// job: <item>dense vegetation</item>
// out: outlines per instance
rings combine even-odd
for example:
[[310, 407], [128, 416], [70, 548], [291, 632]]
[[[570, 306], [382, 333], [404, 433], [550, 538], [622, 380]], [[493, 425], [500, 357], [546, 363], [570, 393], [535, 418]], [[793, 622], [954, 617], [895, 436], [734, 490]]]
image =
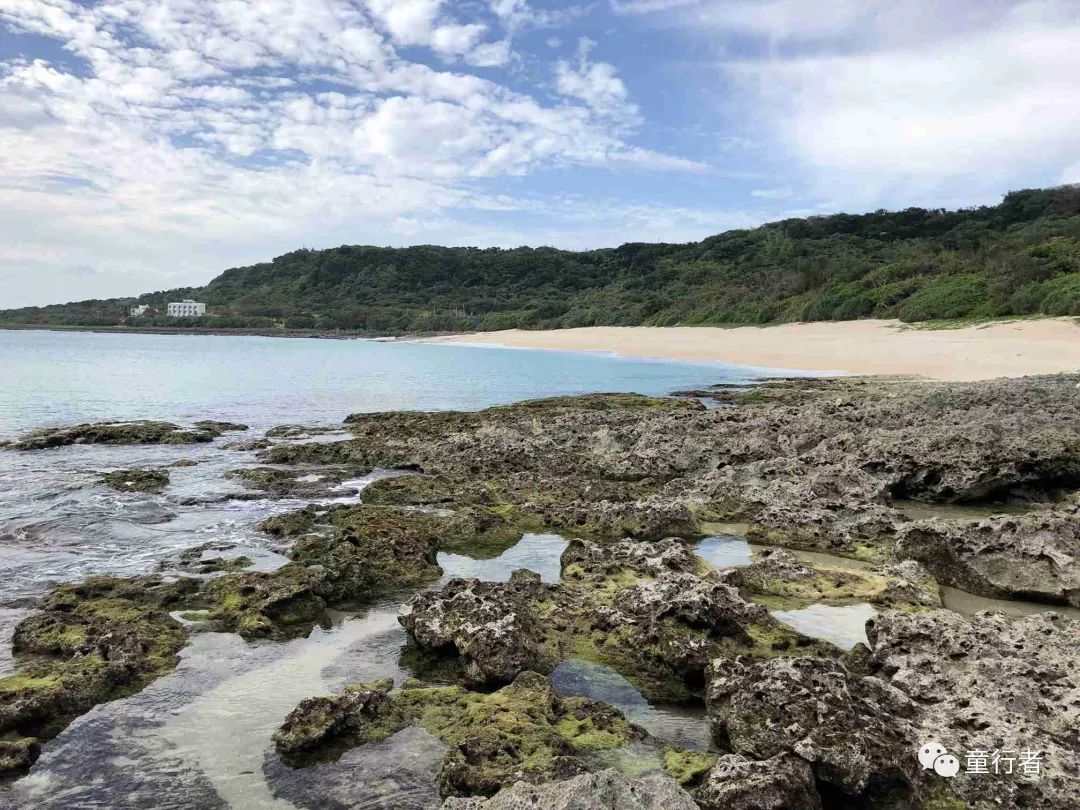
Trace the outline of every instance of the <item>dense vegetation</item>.
[[[291, 252], [266, 263], [227, 270], [204, 287], [149, 294], [134, 298], [0, 311], [0, 324], [187, 326], [353, 330], [383, 333], [618, 325], [725, 324], [891, 317], [914, 321], [1040, 314], [1080, 316], [1080, 185], [1009, 193], [1000, 205], [955, 211], [921, 209], [790, 219], [747, 230], [730, 231], [689, 245], [629, 243], [616, 248], [574, 253], [550, 248], [485, 249], [420, 246], [401, 249], [357, 246]], [[179, 321], [156, 316], [125, 319], [128, 308], [136, 302], [163, 309], [166, 302], [183, 298], [208, 302], [209, 317]]]

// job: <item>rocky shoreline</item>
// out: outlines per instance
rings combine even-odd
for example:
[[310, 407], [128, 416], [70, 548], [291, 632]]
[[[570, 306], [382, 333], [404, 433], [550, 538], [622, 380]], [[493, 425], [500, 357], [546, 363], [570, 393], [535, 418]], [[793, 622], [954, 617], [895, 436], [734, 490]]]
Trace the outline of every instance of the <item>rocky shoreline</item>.
[[[263, 462], [231, 476], [258, 497], [318, 500], [379, 469], [408, 473], [371, 481], [353, 502], [314, 504], [267, 519], [260, 528], [279, 539], [290, 562], [274, 571], [242, 570], [249, 560], [202, 556], [224, 550], [207, 543], [180, 560], [179, 575], [94, 579], [58, 587], [17, 629], [12, 644], [19, 672], [0, 681], [0, 773], [11, 778], [27, 772], [47, 740], [97, 703], [130, 694], [171, 669], [192, 632], [235, 632], [247, 639], [288, 640], [326, 621], [326, 613], [400, 593], [400, 622], [409, 635], [410, 683], [356, 683], [337, 695], [304, 700], [275, 736], [278, 753], [297, 768], [418, 726], [449, 745], [436, 778], [447, 808], [581, 807], [840, 808], [1074, 807], [1080, 805], [1080, 623], [1052, 613], [1018, 619], [985, 612], [968, 619], [941, 608], [939, 584], [981, 595], [1080, 607], [1080, 375], [973, 383], [938, 383], [901, 379], [774, 380], [742, 390], [717, 389], [725, 407], [705, 408], [706, 389], [671, 398], [605, 394], [531, 401], [474, 412], [354, 414], [331, 440], [292, 425], [243, 445]], [[712, 726], [713, 750], [693, 751], [653, 738], [603, 702], [555, 696], [546, 676], [568, 658], [596, 662], [617, 671], [653, 702], [705, 705]], [[567, 537], [557, 584], [519, 570], [506, 583], [454, 578], [437, 589], [439, 552], [494, 557], [535, 530]], [[185, 427], [159, 422], [108, 423], [37, 432], [8, 444], [8, 451], [33, 452], [74, 443], [207, 443], [243, 426], [208, 421]], [[876, 605], [864, 643], [847, 652], [796, 631], [769, 613], [773, 606]], [[920, 767], [915, 752], [929, 740], [951, 752], [1022, 747], [1042, 752], [1042, 774], [962, 774], [949, 780]], [[768, 547], [750, 566], [716, 569], [694, 553], [692, 542], [720, 523], [744, 523], [747, 539]], [[665, 776], [606, 771], [597, 752], [652, 745]], [[905, 500], [934, 505], [1010, 506], [1009, 515], [910, 519], [900, 508]], [[165, 469], [106, 472], [102, 484], [126, 491], [159, 491], [170, 486]], [[782, 549], [811, 550], [864, 562], [860, 569], [803, 560]]]

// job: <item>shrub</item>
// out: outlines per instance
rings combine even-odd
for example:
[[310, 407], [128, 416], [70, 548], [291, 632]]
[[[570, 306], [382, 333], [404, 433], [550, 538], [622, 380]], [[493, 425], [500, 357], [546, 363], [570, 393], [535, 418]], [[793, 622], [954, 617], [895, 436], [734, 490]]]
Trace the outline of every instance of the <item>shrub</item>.
[[943, 319], [953, 319], [977, 316], [987, 297], [987, 282], [984, 277], [973, 274], [937, 277], [901, 304], [898, 313], [901, 320], [910, 322]]

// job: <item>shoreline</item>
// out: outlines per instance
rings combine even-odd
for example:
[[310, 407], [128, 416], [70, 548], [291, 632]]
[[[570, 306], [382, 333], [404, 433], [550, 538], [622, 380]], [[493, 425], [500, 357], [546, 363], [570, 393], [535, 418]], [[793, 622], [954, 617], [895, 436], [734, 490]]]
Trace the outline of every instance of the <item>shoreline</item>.
[[1080, 322], [1069, 317], [995, 322], [949, 329], [922, 329], [898, 321], [867, 320], [730, 327], [589, 327], [546, 331], [514, 330], [421, 338], [422, 342], [480, 346], [587, 352], [608, 352], [618, 356], [691, 362], [716, 362], [742, 366], [867, 375], [907, 375], [939, 380], [970, 381], [1080, 371]]
[[381, 340], [389, 342], [396, 340], [435, 337], [436, 335], [389, 336], [372, 333], [309, 329], [263, 329], [196, 327], [140, 327], [118, 326], [71, 326], [51, 324], [0, 324], [0, 331], [13, 331], [84, 332], [106, 334], [112, 333], [123, 334], [187, 335], [214, 336], [242, 336], [352, 340]]
[[103, 326], [29, 325], [0, 325], [0, 330], [172, 335], [231, 336], [427, 343], [496, 348], [606, 354], [617, 357], [692, 363], [718, 363], [737, 367], [784, 370], [825, 376], [838, 374], [910, 376], [949, 381], [968, 381], [1047, 374], [1080, 372], [1080, 318], [1062, 317], [985, 322], [959, 327], [928, 328], [892, 320], [865, 320], [798, 323], [757, 326], [589, 327], [546, 330], [509, 330], [493, 332], [385, 335], [327, 330], [239, 329]]

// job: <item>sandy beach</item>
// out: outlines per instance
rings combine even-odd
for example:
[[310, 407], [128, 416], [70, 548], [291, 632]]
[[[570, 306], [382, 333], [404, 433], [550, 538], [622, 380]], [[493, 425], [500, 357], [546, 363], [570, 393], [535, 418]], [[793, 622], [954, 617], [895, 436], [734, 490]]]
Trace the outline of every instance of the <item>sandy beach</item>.
[[904, 374], [944, 380], [975, 380], [1074, 371], [1080, 371], [1080, 325], [1073, 317], [992, 323], [955, 329], [915, 329], [898, 321], [884, 320], [802, 323], [763, 327], [596, 327], [542, 331], [514, 330], [438, 337], [431, 341], [554, 350], [611, 352], [622, 356], [697, 361], [713, 361], [752, 366], [819, 371], [839, 371], [862, 374]]

